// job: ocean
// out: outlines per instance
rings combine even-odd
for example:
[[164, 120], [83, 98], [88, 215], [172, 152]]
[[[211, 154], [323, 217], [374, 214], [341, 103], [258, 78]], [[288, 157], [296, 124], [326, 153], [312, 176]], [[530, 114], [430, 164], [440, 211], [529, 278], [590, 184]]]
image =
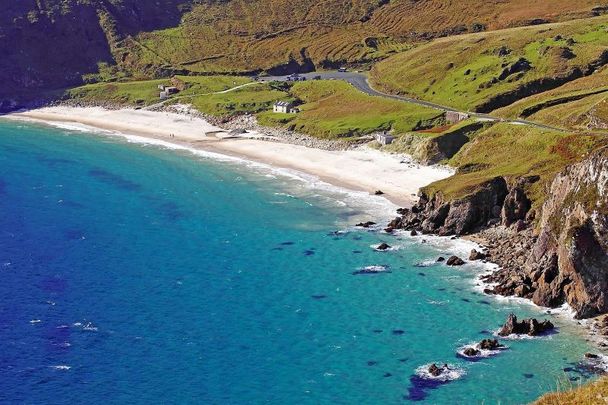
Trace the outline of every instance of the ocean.
[[[435, 261], [440, 256], [467, 255], [473, 246], [470, 242], [357, 229], [352, 225], [363, 220], [388, 221], [396, 208], [383, 199], [335, 188], [306, 175], [210, 154], [139, 142], [138, 138], [111, 137], [81, 128], [62, 128], [0, 120], [0, 399], [1, 403], [52, 403], [357, 404], [427, 403], [432, 404], [525, 403], [550, 390], [594, 378], [581, 363], [585, 352], [592, 350], [576, 322], [518, 300], [500, 299], [483, 295], [476, 277], [488, 269], [480, 264], [451, 268]], [[538, 338], [502, 340], [507, 349], [473, 362], [457, 355], [463, 346], [492, 336], [512, 311], [520, 317], [548, 318], [558, 326], [558, 333]], [[426, 378], [422, 367], [434, 362], [448, 365], [452, 370], [444, 381]], [[372, 248], [384, 241], [394, 248], [382, 253]], [[384, 270], [368, 275], [364, 269]]]

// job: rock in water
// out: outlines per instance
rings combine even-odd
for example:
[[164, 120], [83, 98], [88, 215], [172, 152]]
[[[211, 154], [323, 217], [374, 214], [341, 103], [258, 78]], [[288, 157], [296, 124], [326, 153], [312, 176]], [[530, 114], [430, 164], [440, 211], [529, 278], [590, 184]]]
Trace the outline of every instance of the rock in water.
[[376, 246], [376, 250], [383, 251], [385, 251], [391, 248], [391, 246], [386, 243], [381, 243], [377, 248]]
[[444, 371], [443, 368], [439, 368], [436, 364], [432, 364], [429, 368], [428, 371], [431, 375], [435, 377], [439, 377], [443, 372]]
[[376, 190], [374, 194], [377, 196], [380, 196], [386, 194], [382, 191], [380, 190]]
[[474, 249], [470, 252], [469, 260], [474, 261], [478, 260], [482, 260], [486, 259], [486, 255]]
[[446, 259], [443, 257], [439, 257], [437, 260], [437, 262], [445, 262]]
[[546, 320], [540, 322], [535, 319], [528, 319], [518, 322], [517, 318], [514, 314], [510, 314], [506, 322], [498, 333], [499, 336], [508, 336], [512, 334], [526, 334], [530, 336], [536, 336], [538, 335], [554, 329], [554, 325], [550, 321]]
[[371, 221], [367, 221], [369, 222], [363, 222], [356, 225], [357, 227], [370, 228], [372, 226], [376, 225], [376, 223]]
[[483, 350], [495, 350], [505, 347], [501, 344], [500, 344], [498, 340], [494, 339], [483, 339], [479, 344], [479, 348]]
[[446, 264], [449, 266], [461, 266], [465, 264], [465, 262], [460, 258], [456, 256], [452, 256], [447, 260]]
[[463, 352], [463, 354], [469, 357], [474, 357], [480, 355], [481, 352], [478, 350], [472, 347], [468, 347], [470, 348], [466, 348]]

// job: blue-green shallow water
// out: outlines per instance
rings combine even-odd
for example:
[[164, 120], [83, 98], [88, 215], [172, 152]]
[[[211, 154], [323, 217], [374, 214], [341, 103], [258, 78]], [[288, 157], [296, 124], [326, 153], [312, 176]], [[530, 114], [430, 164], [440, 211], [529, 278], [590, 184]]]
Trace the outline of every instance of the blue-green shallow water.
[[[572, 324], [555, 319], [561, 332], [543, 339], [507, 341], [510, 350], [473, 364], [455, 357], [458, 346], [487, 337], [483, 331], [495, 330], [512, 310], [519, 315], [543, 315], [530, 305], [488, 298], [474, 290], [475, 268], [452, 269], [439, 265], [421, 268], [414, 264], [469, 247], [451, 248], [446, 240], [423, 244], [420, 240], [359, 231], [331, 235], [337, 229], [344, 229], [358, 211], [340, 204], [343, 193], [310, 189], [304, 183], [249, 166], [216, 161], [182, 152], [128, 143], [120, 139], [39, 126], [0, 121], [0, 401], [35, 403], [207, 403], [211, 404], [288, 403], [401, 403], [416, 400], [425, 403], [524, 403], [553, 388], [559, 379], [579, 376], [562, 370], [578, 361], [589, 348]], [[428, 390], [412, 378], [417, 367], [432, 362], [449, 362], [467, 371], [461, 379]], [[351, 274], [362, 266], [390, 264], [392, 273], [368, 276]], [[383, 240], [402, 249], [382, 254], [369, 248]]]

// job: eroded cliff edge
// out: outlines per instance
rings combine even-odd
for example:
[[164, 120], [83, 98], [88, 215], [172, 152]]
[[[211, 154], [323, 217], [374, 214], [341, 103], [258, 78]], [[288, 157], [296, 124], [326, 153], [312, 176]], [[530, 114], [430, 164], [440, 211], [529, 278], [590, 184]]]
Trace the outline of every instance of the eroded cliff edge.
[[603, 147], [558, 173], [548, 187], [546, 200], [539, 209], [534, 209], [526, 190], [540, 178], [534, 176], [511, 179], [497, 177], [485, 183], [467, 196], [447, 202], [439, 191], [432, 196], [422, 193], [419, 203], [410, 209], [400, 210], [400, 216], [389, 224], [389, 228], [412, 230], [428, 234], [451, 235], [474, 235], [484, 241], [487, 248], [487, 259], [498, 264], [501, 269], [484, 279], [492, 285], [485, 292], [502, 295], [514, 295], [530, 299], [540, 306], [557, 307], [567, 303], [573, 308], [578, 318], [587, 318], [608, 312], [608, 148]]

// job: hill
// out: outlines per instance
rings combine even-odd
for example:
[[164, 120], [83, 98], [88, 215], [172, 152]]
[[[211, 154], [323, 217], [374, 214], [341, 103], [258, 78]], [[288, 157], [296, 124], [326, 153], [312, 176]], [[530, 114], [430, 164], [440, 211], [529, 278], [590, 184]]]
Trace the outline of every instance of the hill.
[[522, 98], [556, 88], [573, 80], [590, 75], [608, 63], [608, 17], [599, 17], [588, 19], [466, 35], [439, 39], [389, 58], [376, 65], [372, 71], [372, 80], [376, 86], [392, 93], [406, 94], [453, 107], [481, 112], [489, 112], [512, 103]]
[[289, 2], [285, 0], [227, 0], [223, 1], [163, 0], [152, 2], [136, 0], [25, 0], [6, 4], [0, 19], [0, 53], [5, 57], [0, 61], [3, 83], [0, 93], [3, 97], [40, 98], [40, 91], [79, 84], [86, 80], [116, 80], [126, 76], [133, 78], [160, 78], [176, 73], [241, 73], [255, 71], [286, 72], [334, 67], [343, 63], [364, 65], [408, 48], [413, 44], [438, 36], [591, 16], [606, 11], [595, 6], [595, 1], [537, 0], [531, 3], [520, 0], [492, 3], [477, 0], [468, 2], [426, 0], [413, 2], [408, 0], [337, 0]]

